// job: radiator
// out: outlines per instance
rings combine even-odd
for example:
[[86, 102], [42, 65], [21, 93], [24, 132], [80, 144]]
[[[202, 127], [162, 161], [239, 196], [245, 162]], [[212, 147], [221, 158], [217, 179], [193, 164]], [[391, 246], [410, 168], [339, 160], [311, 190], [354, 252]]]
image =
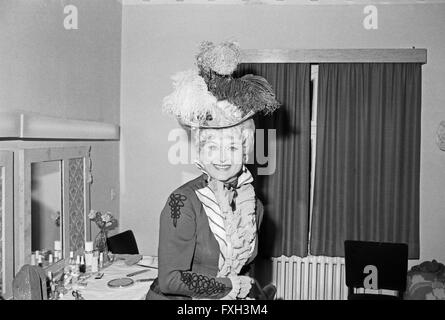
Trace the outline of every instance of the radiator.
[[345, 282], [345, 271], [344, 258], [336, 257], [310, 256], [302, 258], [295, 256], [290, 257], [282, 256], [278, 258], [272, 258], [272, 273], [273, 271], [272, 281], [277, 287], [276, 299], [293, 300], [346, 300], [347, 296], [347, 288]]

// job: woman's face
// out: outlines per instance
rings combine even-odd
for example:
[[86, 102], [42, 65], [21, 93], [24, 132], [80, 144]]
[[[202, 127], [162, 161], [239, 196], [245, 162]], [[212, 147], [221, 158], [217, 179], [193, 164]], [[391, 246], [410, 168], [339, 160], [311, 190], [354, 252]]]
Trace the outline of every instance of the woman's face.
[[206, 171], [212, 178], [225, 182], [239, 173], [242, 168], [243, 162], [243, 145], [241, 135], [230, 129], [225, 129], [213, 130], [207, 129], [210, 131], [205, 134], [205, 139], [200, 148], [200, 160]]

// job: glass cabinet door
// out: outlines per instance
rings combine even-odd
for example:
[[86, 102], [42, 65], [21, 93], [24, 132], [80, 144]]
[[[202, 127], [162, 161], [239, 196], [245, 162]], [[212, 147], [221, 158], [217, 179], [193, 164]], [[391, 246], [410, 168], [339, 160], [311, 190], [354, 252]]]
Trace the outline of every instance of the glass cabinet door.
[[[62, 173], [62, 161], [46, 161], [31, 163], [31, 252], [39, 251], [41, 252], [54, 250], [54, 244], [57, 240], [62, 243], [62, 226], [63, 222], [62, 212], [62, 192], [63, 188]], [[63, 257], [54, 257], [57, 259]]]
[[[17, 272], [23, 265], [31, 263], [33, 254], [39, 251], [44, 266], [52, 264], [69, 257], [69, 253], [83, 250], [85, 241], [90, 238], [90, 222], [88, 218], [89, 206], [89, 185], [88, 181], [89, 165], [89, 147], [85, 146], [57, 147], [20, 149], [14, 152], [14, 164], [16, 192], [14, 207], [15, 240], [14, 267]], [[49, 258], [50, 254], [54, 255], [51, 263]]]
[[13, 152], [9, 151], [0, 151], [0, 264], [1, 268], [0, 273], [0, 294], [5, 298], [10, 298], [12, 295], [12, 282], [14, 273], [13, 268], [14, 264], [13, 259], [13, 165]]

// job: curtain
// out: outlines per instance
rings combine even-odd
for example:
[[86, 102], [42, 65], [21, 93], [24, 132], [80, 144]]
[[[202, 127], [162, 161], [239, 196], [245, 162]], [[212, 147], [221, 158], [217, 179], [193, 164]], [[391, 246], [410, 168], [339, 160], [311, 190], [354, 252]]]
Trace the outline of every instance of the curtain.
[[[272, 143], [267, 143], [269, 137], [266, 133], [268, 129], [276, 129], [276, 162], [274, 171], [270, 159], [266, 165], [256, 156], [257, 161], [252, 167], [248, 166], [254, 176], [256, 193], [263, 203], [265, 211], [261, 228], [259, 232], [259, 256], [267, 257], [290, 256], [294, 255], [301, 256], [307, 256], [309, 221], [310, 126], [310, 84], [311, 76], [309, 64], [280, 63], [256, 63], [252, 64], [241, 64], [235, 75], [253, 74], [265, 77], [273, 87], [281, 106], [274, 114], [267, 116], [255, 116], [256, 129], [264, 129], [264, 142], [256, 136], [255, 151], [258, 155], [264, 146], [266, 156], [270, 156]], [[259, 174], [260, 170], [269, 165], [269, 175]]]
[[344, 256], [344, 239], [356, 240], [407, 243], [409, 247], [409, 259], [419, 258], [419, 186], [420, 164], [421, 86], [421, 65], [412, 63], [366, 63], [364, 64], [319, 64], [319, 73], [315, 183], [313, 211], [311, 227], [311, 255]]

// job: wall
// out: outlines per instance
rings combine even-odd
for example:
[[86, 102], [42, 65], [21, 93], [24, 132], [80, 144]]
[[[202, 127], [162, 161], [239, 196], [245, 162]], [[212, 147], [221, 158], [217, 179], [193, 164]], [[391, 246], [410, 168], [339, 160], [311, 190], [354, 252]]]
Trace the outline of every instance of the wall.
[[[121, 20], [121, 4], [116, 1], [104, 0], [87, 1], [77, 0], [3, 0], [0, 4], [0, 37], [3, 41], [0, 45], [0, 110], [21, 110], [73, 119], [102, 121], [119, 124]], [[70, 3], [78, 8], [78, 30], [65, 30], [63, 23], [65, 16], [64, 7]]]
[[[116, 0], [97, 0], [93, 1], [73, 0], [1, 0], [0, 5], [0, 97], [0, 111], [22, 111], [63, 118], [98, 121], [119, 124], [120, 118], [121, 19], [122, 15], [122, 5]], [[91, 207], [97, 210], [108, 210], [119, 216], [119, 141], [8, 141], [0, 139], [0, 148], [27, 147], [34, 148], [52, 146], [91, 145], [92, 171], [94, 180], [91, 186]], [[65, 16], [64, 7], [71, 4], [78, 8], [78, 30], [65, 30], [63, 23]], [[111, 188], [117, 192], [113, 201], [111, 198]]]
[[180, 185], [184, 174], [198, 174], [191, 166], [170, 165], [167, 159], [168, 148], [173, 144], [167, 138], [170, 130], [178, 127], [176, 122], [160, 112], [161, 99], [172, 91], [170, 76], [176, 72], [193, 66], [197, 46], [201, 40], [220, 41], [230, 39], [238, 40], [243, 48], [406, 48], [416, 47], [428, 49], [428, 63], [423, 68], [423, 99], [421, 151], [421, 260], [433, 258], [445, 262], [443, 246], [445, 242], [445, 199], [442, 194], [445, 183], [445, 154], [435, 146], [435, 132], [440, 121], [445, 119], [445, 96], [443, 75], [445, 71], [445, 44], [442, 37], [445, 32], [445, 4], [415, 5], [379, 5], [379, 28], [370, 32], [362, 27], [363, 6], [357, 5], [334, 6], [236, 5], [148, 5], [123, 6], [121, 124], [122, 128], [121, 159], [121, 198], [122, 226], [135, 231], [140, 250], [146, 254], [157, 254], [159, 214], [170, 192]]

